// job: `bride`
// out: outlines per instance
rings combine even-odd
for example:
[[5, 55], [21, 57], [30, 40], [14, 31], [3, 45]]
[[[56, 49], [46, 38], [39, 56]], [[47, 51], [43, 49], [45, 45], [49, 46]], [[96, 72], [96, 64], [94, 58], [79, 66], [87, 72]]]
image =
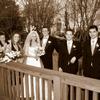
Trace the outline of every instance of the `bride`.
[[[28, 35], [25, 41], [24, 48], [24, 53], [26, 57], [25, 56], [25, 60], [24, 63], [28, 65], [30, 65], [34, 67], [35, 66], [36, 67], [43, 68], [43, 65], [40, 59], [40, 56], [44, 54], [44, 53], [45, 52], [41, 51], [40, 47], [41, 48], [40, 44], [40, 40], [37, 32], [35, 31], [31, 31]], [[36, 100], [36, 78], [33, 78], [34, 84], [34, 100]], [[39, 79], [40, 93], [40, 98], [43, 98], [41, 96], [42, 96], [41, 92], [42, 94], [42, 79], [41, 78]], [[28, 78], [29, 82], [29, 95], [31, 98], [31, 85], [30, 81], [31, 79], [29, 74]], [[26, 96], [26, 93], [24, 93], [24, 96]], [[25, 77], [24, 79], [24, 84], [25, 82]], [[26, 90], [26, 87], [23, 88]]]
[[41, 49], [40, 44], [40, 40], [37, 32], [35, 31], [33, 31], [29, 33], [25, 41], [24, 48], [24, 53], [26, 57], [25, 62], [25, 64], [30, 65], [37, 67], [41, 67], [39, 68], [43, 67], [40, 59], [41, 54], [40, 53], [40, 47]]

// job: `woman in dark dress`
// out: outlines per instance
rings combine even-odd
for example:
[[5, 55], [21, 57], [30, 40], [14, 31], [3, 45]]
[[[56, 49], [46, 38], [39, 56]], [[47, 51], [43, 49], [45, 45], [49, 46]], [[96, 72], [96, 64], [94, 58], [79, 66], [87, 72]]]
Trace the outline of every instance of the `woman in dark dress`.
[[15, 55], [13, 56], [15, 56], [13, 60], [16, 62], [20, 62], [21, 61], [22, 62], [21, 58], [22, 60], [22, 51], [21, 38], [20, 34], [15, 32], [12, 37], [9, 47], [10, 47], [9, 51], [14, 53]]

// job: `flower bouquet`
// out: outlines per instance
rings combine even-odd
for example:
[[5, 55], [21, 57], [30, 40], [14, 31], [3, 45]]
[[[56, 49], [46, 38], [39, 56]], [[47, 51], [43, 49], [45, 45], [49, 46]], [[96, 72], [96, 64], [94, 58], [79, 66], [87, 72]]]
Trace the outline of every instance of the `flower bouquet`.
[[16, 59], [16, 58], [20, 57], [21, 54], [20, 51], [12, 51], [5, 53], [5, 56], [0, 59], [0, 62], [3, 63], [7, 63], [11, 61]]
[[43, 47], [39, 47], [37, 51], [37, 56], [41, 56], [45, 54], [45, 49]]

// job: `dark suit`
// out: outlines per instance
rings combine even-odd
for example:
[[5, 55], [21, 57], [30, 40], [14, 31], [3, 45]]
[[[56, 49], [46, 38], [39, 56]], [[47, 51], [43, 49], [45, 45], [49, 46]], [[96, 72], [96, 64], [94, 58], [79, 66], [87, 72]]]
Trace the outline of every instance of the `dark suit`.
[[45, 55], [42, 55], [41, 57], [42, 63], [43, 61], [44, 68], [53, 69], [53, 60], [52, 55], [54, 50], [55, 38], [51, 36], [49, 36], [49, 37], [46, 44], [45, 49]]
[[84, 76], [90, 77], [93, 78], [100, 79], [100, 39], [98, 38], [95, 48], [94, 53], [92, 56], [91, 49], [91, 40], [90, 39], [85, 42], [83, 48], [83, 72]]
[[[71, 53], [70, 54], [68, 53], [67, 42], [66, 40], [58, 40], [57, 43], [57, 47], [56, 48], [59, 54], [58, 64], [60, 68], [61, 67], [64, 72], [73, 73], [71, 74], [76, 74], [78, 71], [78, 60], [81, 56], [81, 46], [79, 42], [77, 41], [73, 41], [72, 48], [71, 49]], [[77, 57], [76, 58], [75, 64], [74, 62], [72, 65], [71, 60], [73, 57]]]

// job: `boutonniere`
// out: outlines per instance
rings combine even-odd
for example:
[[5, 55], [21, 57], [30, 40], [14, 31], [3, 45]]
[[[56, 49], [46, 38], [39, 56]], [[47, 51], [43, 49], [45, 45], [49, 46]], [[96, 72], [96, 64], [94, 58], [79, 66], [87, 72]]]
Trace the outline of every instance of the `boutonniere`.
[[73, 48], [76, 48], [75, 44], [74, 46], [73, 44]]
[[99, 47], [99, 44], [97, 42], [96, 47]]
[[51, 42], [52, 41], [48, 41], [49, 45]]

